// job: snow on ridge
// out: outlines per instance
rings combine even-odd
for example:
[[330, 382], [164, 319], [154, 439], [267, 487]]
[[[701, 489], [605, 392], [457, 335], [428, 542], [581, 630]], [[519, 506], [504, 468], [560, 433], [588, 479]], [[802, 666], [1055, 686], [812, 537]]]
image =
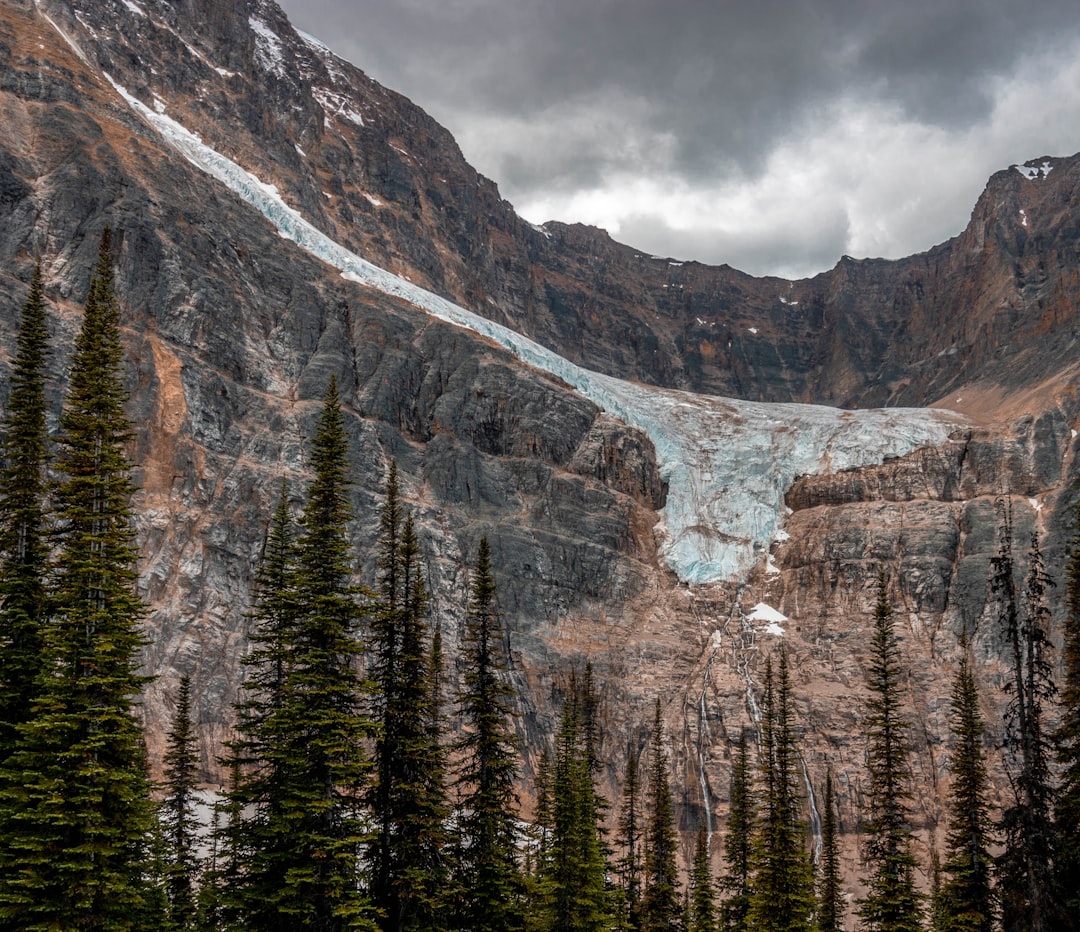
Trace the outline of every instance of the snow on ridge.
[[1048, 176], [1053, 167], [1049, 159], [1041, 161], [1041, 164], [1034, 164], [1035, 160], [1030, 161], [1023, 165], [1017, 165], [1011, 166], [1029, 180], [1036, 180]]
[[176, 121], [145, 106], [105, 74], [129, 105], [189, 162], [220, 181], [264, 215], [286, 239], [335, 268], [346, 278], [402, 299], [436, 317], [494, 340], [527, 364], [558, 377], [601, 408], [645, 433], [654, 445], [661, 477], [668, 483], [668, 497], [657, 529], [664, 559], [684, 582], [701, 583], [741, 578], [765, 557], [772, 541], [783, 538], [784, 494], [798, 476], [876, 463], [924, 444], [941, 444], [961, 422], [960, 416], [939, 410], [899, 408], [853, 411], [801, 404], [767, 404], [700, 395], [636, 384], [586, 370], [522, 335], [467, 310], [369, 262], [335, 242], [283, 202], [277, 190], [205, 144]]
[[249, 17], [248, 23], [255, 35], [255, 60], [266, 71], [284, 78], [286, 71], [281, 39], [268, 25], [255, 17]]

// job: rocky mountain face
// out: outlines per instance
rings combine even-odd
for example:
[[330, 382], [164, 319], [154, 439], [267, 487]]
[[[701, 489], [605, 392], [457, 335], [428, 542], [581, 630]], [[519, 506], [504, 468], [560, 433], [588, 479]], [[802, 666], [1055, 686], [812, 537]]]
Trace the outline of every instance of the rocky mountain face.
[[[52, 305], [54, 397], [63, 395], [65, 366], [103, 225], [113, 226], [139, 465], [142, 578], [150, 611], [146, 716], [155, 758], [181, 672], [192, 673], [208, 783], [220, 779], [215, 757], [229, 731], [245, 635], [248, 586], [282, 477], [298, 498], [305, 479], [305, 446], [329, 375], [341, 385], [352, 443], [358, 575], [369, 580], [382, 485], [393, 458], [419, 525], [427, 568], [452, 656], [465, 599], [468, 563], [482, 534], [489, 537], [511, 643], [527, 775], [556, 714], [566, 671], [590, 659], [603, 686], [609, 790], [617, 791], [628, 746], [641, 744], [654, 697], [661, 696], [672, 746], [682, 825], [690, 834], [704, 818], [718, 831], [727, 800], [733, 739], [754, 720], [762, 658], [783, 639], [793, 658], [810, 793], [831, 765], [838, 782], [844, 831], [855, 832], [864, 784], [864, 675], [877, 566], [887, 566], [908, 671], [921, 837], [929, 848], [939, 839], [948, 755], [948, 697], [961, 631], [974, 632], [987, 721], [1001, 728], [1002, 640], [990, 617], [986, 579], [1002, 500], [1010, 502], [1020, 552], [1034, 528], [1059, 579], [1075, 510], [1080, 234], [1080, 158], [1044, 158], [994, 174], [961, 236], [902, 261], [842, 259], [830, 272], [795, 283], [642, 254], [589, 227], [525, 223], [463, 159], [451, 136], [414, 105], [294, 30], [270, 0], [0, 0], [0, 372], [4, 373], [34, 260], [40, 256]], [[126, 103], [118, 88], [182, 125], [277, 191], [288, 205], [345, 248], [594, 370], [653, 385], [749, 399], [842, 405], [938, 405], [962, 414], [950, 441], [864, 468], [803, 476], [787, 491], [784, 533], [747, 577], [688, 586], [659, 557], [657, 530], [669, 491], [649, 437], [487, 339], [429, 316], [407, 300], [347, 279], [285, 238], [243, 199], [191, 164]], [[780, 625], [753, 611], [762, 602], [786, 616]]]

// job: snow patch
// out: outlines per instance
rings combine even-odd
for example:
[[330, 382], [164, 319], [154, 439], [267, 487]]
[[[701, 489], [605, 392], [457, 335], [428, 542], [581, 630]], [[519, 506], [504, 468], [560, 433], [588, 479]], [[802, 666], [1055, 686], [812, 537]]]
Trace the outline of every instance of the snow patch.
[[227, 69], [220, 67], [215, 67], [215, 71], [221, 76], [230, 79], [236, 76], [236, 72], [231, 71]]
[[775, 558], [773, 554], [768, 553], [765, 571], [767, 575], [777, 575], [781, 574], [781, 570], [775, 565]]
[[1036, 164], [1037, 160], [1032, 160], [1022, 165], [1017, 165], [1011, 166], [1029, 180], [1035, 180], [1047, 177], [1053, 167], [1049, 160], [1045, 160], [1040, 164]]
[[142, 8], [131, 0], [124, 0], [124, 5], [132, 12], [140, 16], [145, 17], [146, 15]]
[[536, 232], [544, 236], [545, 238], [549, 239], [553, 238], [551, 232], [546, 229], [543, 225], [534, 224], [530, 223], [529, 226]]
[[1027, 500], [1032, 509], [1037, 513], [1040, 513], [1043, 509], [1043, 504], [1033, 497], [1029, 497]]
[[754, 327], [749, 327], [751, 328], [748, 328], [750, 333], [756, 335], [759, 333], [758, 329]]
[[384, 202], [376, 196], [368, 192], [364, 192], [363, 195], [373, 206], [380, 207], [384, 206]]
[[281, 39], [267, 24], [254, 17], [249, 17], [248, 23], [255, 35], [255, 62], [266, 71], [281, 77], [285, 77], [286, 71]]
[[264, 215], [285, 237], [338, 270], [343, 277], [407, 301], [438, 318], [480, 334], [502, 345], [525, 363], [556, 376], [604, 410], [648, 435], [656, 450], [658, 467], [670, 491], [658, 528], [663, 558], [684, 582], [701, 583], [740, 578], [760, 561], [760, 554], [779, 535], [785, 509], [784, 494], [798, 476], [882, 462], [885, 457], [901, 455], [918, 446], [945, 443], [951, 431], [965, 423], [958, 415], [942, 410], [897, 408], [855, 411], [800, 404], [766, 404], [701, 395], [634, 384], [583, 369], [533, 341], [380, 268], [333, 241], [282, 200], [276, 189], [209, 147], [176, 121], [147, 107], [105, 75], [133, 109], [188, 161], [218, 180]]
[[294, 144], [294, 148], [297, 153], [303, 158], [307, 158], [306, 152], [303, 149], [299, 144]]
[[1021, 225], [1027, 228], [1028, 224], [1028, 219], [1024, 210], [1020, 208], [1019, 215], [1021, 219]]
[[774, 636], [781, 637], [785, 636], [786, 632], [778, 623], [770, 623], [762, 629], [762, 633]]
[[164, 102], [158, 96], [154, 95], [153, 100], [153, 106], [155, 111], [159, 114], [163, 114], [166, 110], [166, 106]]
[[766, 603], [760, 601], [751, 611], [748, 620], [769, 623], [780, 623], [788, 621], [788, 617]]
[[792, 301], [787, 299], [783, 296], [780, 296], [779, 299], [780, 303], [787, 306], [794, 307], [799, 305], [799, 301]]

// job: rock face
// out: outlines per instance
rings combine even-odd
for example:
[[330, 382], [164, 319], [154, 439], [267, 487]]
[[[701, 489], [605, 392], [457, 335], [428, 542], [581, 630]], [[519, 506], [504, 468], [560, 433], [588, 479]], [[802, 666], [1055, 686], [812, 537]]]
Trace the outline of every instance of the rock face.
[[[617, 790], [628, 747], [642, 744], [654, 696], [663, 698], [686, 832], [707, 817], [715, 829], [726, 807], [732, 740], [754, 720], [762, 657], [782, 641], [793, 655], [809, 787], [818, 786], [827, 765], [837, 774], [844, 831], [855, 831], [863, 788], [864, 667], [877, 566], [887, 566], [910, 678], [921, 835], [929, 846], [939, 834], [948, 755], [948, 696], [961, 630], [974, 632], [987, 720], [999, 728], [1004, 670], [985, 585], [1002, 500], [1011, 503], [1019, 552], [1038, 528], [1051, 569], [1062, 567], [1076, 501], [1080, 157], [1036, 160], [1042, 170], [994, 174], [963, 235], [900, 262], [844, 259], [819, 277], [794, 283], [643, 255], [588, 227], [526, 224], [464, 160], [449, 134], [413, 105], [294, 31], [270, 0], [2, 0], [0, 34], [0, 371], [3, 376], [34, 259], [41, 256], [54, 317], [53, 396], [57, 405], [101, 226], [113, 225], [139, 467], [143, 586], [150, 606], [146, 714], [155, 760], [179, 674], [193, 674], [207, 781], [219, 779], [215, 756], [229, 732], [252, 572], [282, 476], [298, 499], [305, 477], [305, 447], [328, 376], [338, 376], [352, 443], [358, 575], [369, 580], [382, 484], [394, 458], [419, 524], [429, 576], [452, 655], [467, 592], [467, 565], [482, 534], [489, 537], [512, 648], [527, 777], [539, 745], [551, 732], [566, 671], [591, 659], [606, 701], [607, 788]], [[862, 405], [935, 403], [961, 410], [975, 426], [944, 444], [864, 469], [801, 478], [787, 493], [786, 538], [747, 580], [688, 588], [659, 561], [654, 531], [666, 492], [649, 439], [479, 336], [433, 319], [403, 301], [346, 280], [281, 237], [243, 202], [179, 157], [127, 107], [112, 82], [172, 117], [268, 183], [317, 227], [370, 260], [540, 341], [580, 365], [652, 384], [764, 400]], [[752, 616], [761, 602], [788, 618], [773, 628]]]

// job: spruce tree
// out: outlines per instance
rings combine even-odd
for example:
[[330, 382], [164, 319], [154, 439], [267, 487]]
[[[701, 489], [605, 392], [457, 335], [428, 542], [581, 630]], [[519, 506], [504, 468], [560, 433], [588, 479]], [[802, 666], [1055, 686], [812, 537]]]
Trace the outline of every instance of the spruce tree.
[[523, 882], [516, 856], [516, 796], [513, 784], [518, 770], [517, 743], [509, 725], [513, 691], [505, 676], [508, 663], [504, 629], [499, 611], [489, 545], [486, 537], [480, 541], [462, 639], [463, 669], [457, 704], [465, 728], [456, 746], [461, 762], [457, 775], [458, 799], [458, 854], [454, 883], [459, 896], [460, 926], [479, 932], [515, 932], [523, 927]]
[[989, 781], [983, 749], [984, 729], [979, 707], [978, 694], [965, 641], [953, 688], [951, 726], [956, 745], [950, 764], [952, 782], [949, 798], [949, 810], [945, 860], [941, 868], [937, 894], [934, 898], [935, 911], [945, 929], [957, 932], [992, 932], [996, 912], [991, 880], [993, 863], [990, 848], [994, 840], [989, 811]]
[[196, 792], [199, 772], [198, 750], [192, 718], [190, 676], [184, 675], [180, 682], [172, 724], [167, 737], [166, 752], [163, 759], [166, 795], [158, 810], [164, 838], [165, 858], [165, 885], [169, 926], [173, 929], [184, 930], [196, 928], [196, 893], [199, 881], [200, 865], [197, 850], [199, 835]]
[[858, 912], [864, 927], [875, 932], [913, 932], [922, 928], [922, 904], [913, 879], [916, 861], [912, 851], [913, 837], [908, 814], [909, 745], [901, 705], [901, 662], [883, 568], [879, 571], [868, 683], [871, 695], [868, 701], [869, 714], [867, 723], [869, 784], [867, 795], [865, 861], [870, 872], [866, 879], [867, 895], [860, 903]]
[[1055, 830], [1057, 850], [1057, 887], [1063, 894], [1065, 914], [1071, 918], [1071, 929], [1080, 929], [1080, 507], [1077, 513], [1077, 530], [1074, 536], [1066, 572], [1066, 611], [1063, 635], [1064, 677], [1061, 692], [1061, 722], [1054, 736], [1056, 757], [1061, 775], [1055, 809]]
[[223, 763], [228, 768], [231, 779], [214, 836], [217, 862], [206, 882], [208, 889], [203, 892], [204, 912], [212, 911], [216, 922], [243, 916], [243, 922], [253, 928], [273, 928], [276, 920], [276, 900], [289, 864], [279, 849], [283, 841], [276, 832], [289, 762], [276, 752], [280, 744], [286, 681], [291, 668], [298, 607], [296, 588], [296, 556], [287, 485], [283, 482], [265, 542], [262, 558], [254, 579], [249, 627], [250, 653], [241, 660], [245, 676], [237, 706], [236, 736]]
[[411, 514], [406, 516], [402, 531], [400, 561], [402, 592], [400, 641], [397, 662], [397, 707], [391, 719], [397, 735], [391, 745], [396, 747], [398, 760], [389, 770], [392, 781], [388, 795], [391, 832], [390, 911], [386, 928], [396, 930], [435, 930], [442, 921], [442, 900], [447, 880], [444, 866], [445, 824], [448, 813], [445, 783], [445, 764], [439, 729], [441, 718], [438, 693], [441, 660], [425, 651], [427, 627], [428, 597], [419, 558], [420, 550]]
[[[310, 453], [312, 474], [294, 548], [295, 568], [290, 580], [287, 657], [278, 699], [272, 691], [250, 751], [260, 755], [250, 764], [273, 779], [253, 785], [258, 790], [252, 810], [240, 819], [239, 857], [244, 858], [244, 882], [237, 904], [240, 924], [246, 929], [312, 929], [321, 932], [374, 928], [367, 900], [358, 887], [359, 855], [366, 838], [360, 799], [369, 767], [363, 747], [370, 728], [360, 709], [358, 662], [361, 649], [355, 635], [362, 613], [351, 579], [347, 526], [351, 516], [347, 493], [347, 440], [335, 379], [330, 380]], [[275, 667], [271, 650], [265, 670], [272, 678]]]
[[826, 783], [823, 804], [820, 869], [818, 883], [817, 932], [841, 932], [844, 928], [844, 900], [841, 877], [837, 808], [831, 770], [826, 773]]
[[607, 865], [597, 822], [598, 803], [592, 773], [592, 751], [586, 717], [594, 714], [591, 683], [578, 684], [573, 676], [560, 718], [548, 803], [551, 812], [544, 816], [550, 827], [540, 854], [539, 877], [539, 910], [544, 918], [543, 928], [552, 932], [598, 932], [609, 927], [610, 915], [608, 891], [606, 885]]
[[38, 262], [21, 312], [16, 351], [11, 370], [9, 395], [3, 424], [2, 467], [0, 471], [0, 764], [14, 751], [18, 725], [26, 720], [37, 690], [44, 660], [43, 629], [46, 618], [46, 583], [48, 551], [45, 535], [45, 505], [47, 448], [45, 387], [48, 338], [41, 266]]
[[690, 877], [689, 892], [689, 921], [686, 932], [717, 932], [717, 920], [714, 884], [712, 878], [708, 844], [708, 835], [703, 827], [698, 831]]
[[641, 907], [641, 927], [644, 932], [675, 932], [681, 925], [682, 908], [676, 861], [677, 842], [673, 804], [669, 781], [667, 752], [665, 747], [660, 702], [657, 697], [650, 746], [647, 791], [647, 820], [644, 829], [645, 850]]
[[639, 750], [629, 746], [618, 821], [618, 842], [623, 852], [617, 866], [622, 892], [622, 915], [625, 928], [634, 932], [641, 927], [640, 909], [642, 860], [641, 855], [642, 833], [641, 788], [639, 776]]
[[[1009, 773], [1014, 802], [1003, 811], [1000, 826], [1004, 848], [996, 863], [1001, 893], [1002, 926], [1005, 932], [1047, 932], [1060, 929], [1065, 921], [1054, 871], [1055, 841], [1052, 817], [1053, 795], [1050, 768], [1051, 751], [1044, 724], [1046, 704], [1056, 693], [1049, 660], [1049, 613], [1044, 592], [1053, 584], [1045, 572], [1037, 536], [1033, 533], [1022, 607], [1005, 615], [1005, 638], [1013, 661], [1010, 701], [1006, 710], [1006, 746], [1011, 759]], [[1011, 575], [1011, 560], [1008, 548], [1003, 543], [1000, 573]], [[1007, 523], [1003, 529], [1003, 539], [1012, 536]], [[995, 572], [995, 591], [1003, 589]]]
[[764, 706], [760, 749], [761, 763], [760, 813], [751, 853], [753, 871], [748, 916], [750, 928], [775, 932], [799, 932], [810, 929], [814, 908], [813, 871], [806, 843], [806, 831], [802, 816], [800, 784], [802, 779], [795, 739], [794, 709], [786, 652], [781, 648], [778, 674], [774, 684], [770, 657], [766, 662]]
[[744, 932], [747, 928], [752, 876], [751, 855], [756, 815], [753, 794], [753, 779], [746, 730], [741, 731], [731, 777], [728, 826], [724, 849], [725, 855], [725, 870], [720, 881], [722, 900], [720, 911], [720, 924], [723, 932]]
[[105, 230], [70, 368], [69, 385], [63, 410], [55, 497], [57, 521], [55, 581], [43, 643], [46, 658], [28, 719], [17, 727], [16, 748], [0, 777], [0, 917], [9, 928], [134, 929], [159, 925], [162, 917], [148, 915], [152, 900], [146, 875], [147, 851], [153, 823], [142, 734], [133, 710], [144, 681], [138, 670], [138, 654], [144, 642], [140, 627], [144, 609], [136, 591], [134, 528], [129, 504], [134, 488], [125, 451], [133, 435], [126, 416], [118, 306], [114, 295], [110, 235]]

